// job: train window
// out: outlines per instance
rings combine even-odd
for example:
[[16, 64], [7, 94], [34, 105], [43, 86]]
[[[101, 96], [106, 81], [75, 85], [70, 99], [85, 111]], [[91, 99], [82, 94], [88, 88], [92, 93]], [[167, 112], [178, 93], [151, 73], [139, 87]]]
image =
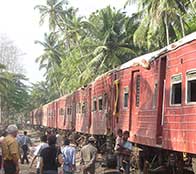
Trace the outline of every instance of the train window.
[[108, 102], [108, 98], [107, 93], [104, 93], [104, 100], [103, 98], [104, 102], [103, 106], [106, 110], [107, 108]]
[[78, 109], [78, 113], [81, 113], [81, 103], [79, 103]]
[[69, 107], [67, 109], [67, 115], [71, 115], [72, 109], [73, 108]]
[[156, 81], [154, 85], [154, 89], [153, 102], [153, 108], [156, 108], [157, 99], [158, 89], [158, 83]]
[[76, 113], [80, 113], [80, 103], [77, 103], [76, 106]]
[[93, 99], [93, 111], [96, 111], [97, 109], [97, 101], [95, 96]]
[[59, 111], [59, 115], [64, 115], [64, 109], [62, 107]]
[[79, 103], [76, 103], [76, 113], [80, 112], [79, 111], [79, 109], [78, 106], [79, 108]]
[[52, 112], [49, 108], [48, 113], [49, 118], [51, 115], [52, 117]]
[[98, 99], [98, 101], [99, 111], [103, 110], [103, 100], [101, 95]]
[[195, 91], [196, 87], [196, 70], [188, 72], [187, 73], [187, 103], [194, 102], [196, 102], [196, 89]]
[[82, 105], [82, 113], [85, 113], [86, 107], [84, 102]]
[[127, 87], [125, 88], [124, 89], [124, 107], [128, 107], [128, 87]]
[[137, 75], [136, 80], [136, 107], [139, 107], [140, 99], [140, 75]]
[[171, 104], [181, 104], [182, 90], [182, 82], [181, 78], [182, 79], [181, 75], [175, 75], [177, 76], [173, 76], [171, 79], [171, 84], [172, 82], [171, 89]]

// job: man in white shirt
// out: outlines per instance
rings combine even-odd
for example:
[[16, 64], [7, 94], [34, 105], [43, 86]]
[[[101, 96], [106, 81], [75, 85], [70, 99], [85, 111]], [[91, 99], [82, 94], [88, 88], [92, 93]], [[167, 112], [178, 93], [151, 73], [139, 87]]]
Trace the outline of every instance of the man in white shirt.
[[64, 144], [62, 144], [63, 140], [62, 136], [57, 132], [56, 133], [56, 143], [58, 147], [60, 147]]
[[37, 172], [35, 173], [40, 174], [40, 156], [41, 152], [44, 148], [48, 147], [47, 140], [47, 136], [45, 135], [40, 137], [41, 141], [41, 142], [36, 148], [35, 153], [34, 151], [34, 156], [32, 161], [30, 167], [31, 168], [36, 158], [38, 157], [36, 168]]

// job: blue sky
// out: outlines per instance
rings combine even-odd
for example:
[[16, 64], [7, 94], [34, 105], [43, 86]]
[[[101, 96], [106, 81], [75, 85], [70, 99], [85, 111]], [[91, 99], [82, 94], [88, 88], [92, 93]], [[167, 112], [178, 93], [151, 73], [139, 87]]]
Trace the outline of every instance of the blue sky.
[[[25, 69], [27, 77], [29, 78], [31, 82], [35, 82], [43, 79], [43, 72], [38, 71], [38, 64], [35, 63], [35, 58], [42, 54], [42, 46], [34, 44], [34, 40], [42, 40], [44, 34], [47, 30], [46, 26], [39, 27], [39, 16], [38, 11], [34, 10], [35, 5], [42, 4], [46, 1], [44, 0], [5, 0], [1, 1], [0, 10], [0, 33], [6, 34], [25, 54], [24, 56], [20, 58], [23, 65]], [[109, 5], [116, 7], [118, 9], [123, 8], [124, 4], [126, 0], [69, 0], [70, 4], [79, 9], [79, 14], [83, 16], [87, 16], [92, 12], [105, 7]], [[130, 12], [137, 9], [130, 9], [126, 10]]]

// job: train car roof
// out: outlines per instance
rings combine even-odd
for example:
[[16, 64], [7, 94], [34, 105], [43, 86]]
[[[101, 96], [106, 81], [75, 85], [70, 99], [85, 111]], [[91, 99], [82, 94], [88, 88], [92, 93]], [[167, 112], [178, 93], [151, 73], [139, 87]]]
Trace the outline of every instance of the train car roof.
[[194, 32], [171, 44], [159, 50], [143, 55], [142, 55], [131, 60], [123, 64], [116, 68], [118, 70], [125, 69], [134, 66], [141, 66], [145, 68], [147, 68], [149, 66], [150, 62], [164, 54], [176, 49], [179, 47], [184, 45], [194, 40], [196, 40], [196, 32]]
[[179, 47], [184, 45], [194, 40], [196, 40], [196, 32], [194, 32], [190, 34], [175, 42], [163, 48], [150, 53], [145, 54], [138, 57], [134, 58], [131, 60], [121, 65], [114, 69], [110, 70], [109, 71], [104, 73], [105, 74], [100, 75], [92, 82], [90, 83], [93, 83], [100, 79], [101, 78], [115, 71], [117, 71], [129, 68], [135, 66], [141, 66], [145, 68], [148, 68], [151, 62], [156, 59], [160, 57], [160, 56], [178, 48]]

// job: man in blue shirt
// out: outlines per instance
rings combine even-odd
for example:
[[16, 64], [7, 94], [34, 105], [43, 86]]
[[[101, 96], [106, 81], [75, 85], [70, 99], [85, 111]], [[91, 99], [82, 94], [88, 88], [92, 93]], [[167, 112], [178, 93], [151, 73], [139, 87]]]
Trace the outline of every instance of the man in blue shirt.
[[62, 150], [63, 159], [64, 161], [63, 166], [64, 174], [73, 174], [76, 166], [76, 147], [75, 149], [74, 145], [71, 145], [69, 140], [67, 138], [64, 142], [65, 147]]
[[28, 155], [29, 145], [32, 145], [32, 143], [30, 139], [27, 135], [27, 133], [28, 132], [24, 131], [24, 135], [21, 137], [20, 142], [23, 153], [22, 160], [21, 158], [21, 163], [24, 164], [24, 160], [26, 160], [27, 164], [29, 164]]
[[132, 148], [132, 144], [129, 140], [128, 142], [129, 135], [129, 131], [124, 131], [123, 134], [123, 144], [122, 146], [123, 150], [122, 148], [123, 160], [123, 167], [125, 171], [124, 172], [125, 174], [129, 174], [130, 172], [130, 157]]

